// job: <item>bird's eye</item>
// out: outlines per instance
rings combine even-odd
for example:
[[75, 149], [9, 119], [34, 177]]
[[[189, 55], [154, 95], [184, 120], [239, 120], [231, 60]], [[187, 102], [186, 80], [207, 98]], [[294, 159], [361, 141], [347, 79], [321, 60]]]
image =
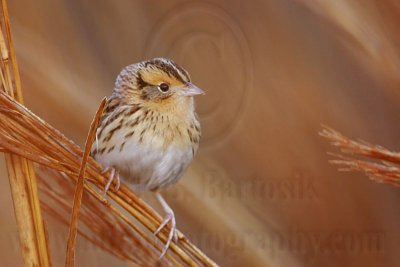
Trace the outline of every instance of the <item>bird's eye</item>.
[[159, 90], [161, 90], [163, 92], [167, 92], [169, 89], [169, 85], [166, 83], [162, 83], [158, 86]]

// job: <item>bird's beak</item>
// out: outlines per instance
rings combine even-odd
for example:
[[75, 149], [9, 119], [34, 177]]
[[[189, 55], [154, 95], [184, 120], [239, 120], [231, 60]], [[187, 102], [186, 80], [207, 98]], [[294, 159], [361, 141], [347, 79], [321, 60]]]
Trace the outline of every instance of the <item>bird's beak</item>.
[[190, 83], [186, 83], [186, 85], [182, 88], [181, 92], [180, 92], [182, 96], [190, 96], [201, 95], [205, 94], [204, 91], [195, 85], [189, 82]]

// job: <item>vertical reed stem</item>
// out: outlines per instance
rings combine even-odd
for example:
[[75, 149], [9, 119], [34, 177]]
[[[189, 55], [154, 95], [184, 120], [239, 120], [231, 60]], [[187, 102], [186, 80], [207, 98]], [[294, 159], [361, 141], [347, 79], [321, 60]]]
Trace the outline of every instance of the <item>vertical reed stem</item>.
[[86, 167], [86, 165], [95, 136], [98, 125], [106, 103], [106, 98], [103, 99], [93, 120], [86, 140], [85, 149], [82, 157], [80, 169], [77, 183], [75, 191], [74, 198], [73, 206], [70, 224], [69, 235], [67, 246], [66, 258], [65, 267], [71, 267], [75, 266], [75, 249], [77, 233], [79, 218], [79, 213], [82, 202], [83, 193], [84, 187], [84, 178]]
[[[25, 266], [50, 266], [46, 237], [40, 209], [37, 187], [36, 176], [31, 162], [21, 157], [14, 155], [6, 155], [6, 163], [14, 206], [14, 209], [17, 223], [21, 248]], [[6, 0], [1, 0], [2, 14], [1, 12], [2, 27], [0, 28], [1, 42], [0, 48], [1, 50], [1, 75], [2, 89], [12, 96], [18, 101], [22, 103], [23, 101], [19, 72], [12, 40], [9, 18]]]

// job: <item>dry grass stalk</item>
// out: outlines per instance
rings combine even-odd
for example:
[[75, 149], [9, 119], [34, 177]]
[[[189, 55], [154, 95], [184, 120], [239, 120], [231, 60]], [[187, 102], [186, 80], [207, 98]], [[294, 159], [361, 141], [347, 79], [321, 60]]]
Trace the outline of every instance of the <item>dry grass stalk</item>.
[[[371, 179], [377, 182], [390, 184], [397, 187], [400, 187], [400, 153], [390, 151], [387, 149], [377, 145], [372, 145], [362, 141], [356, 141], [352, 140], [340, 133], [326, 126], [320, 133], [320, 135], [328, 139], [332, 145], [337, 146], [344, 155], [331, 154], [339, 159], [331, 160], [330, 162], [339, 166], [341, 171], [358, 171], [363, 172]], [[356, 158], [356, 156], [361, 156], [363, 159]]]
[[79, 172], [78, 181], [75, 191], [74, 198], [72, 213], [69, 232], [69, 236], [67, 246], [66, 267], [75, 266], [75, 248], [77, 232], [79, 214], [83, 195], [84, 185], [84, 178], [86, 167], [87, 160], [89, 156], [90, 152], [96, 133], [97, 128], [106, 103], [106, 98], [103, 98], [93, 121], [91, 124], [89, 132], [87, 138]]
[[[83, 154], [82, 150], [58, 131], [53, 128], [24, 107], [5, 94], [0, 92], [0, 124], [5, 126], [0, 128], [0, 149], [4, 152], [16, 154], [64, 174], [71, 181], [76, 181], [80, 166], [80, 160]], [[101, 166], [89, 157], [85, 177], [91, 184], [84, 183], [85, 191], [107, 208], [108, 212], [113, 213], [120, 222], [127, 223], [129, 228], [135, 232], [135, 241], [138, 245], [152, 249], [157, 249], [158, 253], [149, 254], [146, 261], [156, 262], [162, 245], [154, 243], [152, 234], [161, 222], [161, 217], [130, 190], [127, 186], [122, 185], [117, 193], [109, 190], [108, 195], [113, 202], [103, 198], [94, 187], [100, 190], [104, 188], [107, 178], [102, 172]], [[179, 242], [171, 244], [170, 250], [162, 261], [166, 264], [171, 263], [177, 266], [183, 265], [194, 266], [218, 266], [192, 244], [179, 232]], [[136, 249], [127, 251], [117, 243], [113, 243], [110, 248], [120, 255], [135, 255]], [[164, 243], [166, 241], [168, 232], [166, 228], [156, 236]], [[103, 236], [97, 236], [104, 242], [111, 241]], [[114, 227], [114, 223], [108, 222], [110, 227], [108, 231]], [[110, 217], [105, 217], [100, 220], [108, 220]], [[136, 222], [132, 221], [132, 216]]]
[[[16, 155], [6, 155], [6, 163], [8, 172], [19, 236], [25, 266], [50, 266], [47, 244], [46, 234], [43, 223], [41, 213], [37, 189], [36, 178], [32, 163], [25, 159]], [[20, 79], [12, 38], [11, 33], [7, 5], [6, 0], [1, 0], [1, 6], [2, 10], [1, 17], [0, 38], [1, 62], [0, 71], [2, 90], [22, 103], [23, 101]]]
[[[80, 235], [102, 249], [122, 260], [142, 266], [152, 266], [159, 253], [152, 239], [136, 242], [141, 239], [135, 228], [130, 227], [129, 221], [125, 215], [125, 220], [121, 220], [119, 216], [124, 216], [119, 210], [112, 206], [103, 205], [96, 192], [84, 192], [82, 203], [82, 208], [80, 214], [80, 227], [78, 231]], [[74, 192], [74, 186], [66, 175], [40, 168], [39, 171], [39, 190], [43, 194], [42, 203], [43, 208], [49, 215], [67, 226], [69, 225], [69, 215], [71, 212], [71, 202]], [[176, 266], [182, 266], [174, 258], [170, 257], [172, 263]], [[166, 262], [162, 262], [160, 266], [166, 266]]]

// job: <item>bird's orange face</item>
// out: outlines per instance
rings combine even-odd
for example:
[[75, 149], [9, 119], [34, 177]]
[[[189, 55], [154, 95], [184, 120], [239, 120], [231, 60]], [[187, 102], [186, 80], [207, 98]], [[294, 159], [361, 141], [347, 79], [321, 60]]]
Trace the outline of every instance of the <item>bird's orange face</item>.
[[169, 59], [161, 58], [156, 58], [147, 61], [127, 66], [121, 72], [117, 78], [115, 85], [113, 94], [117, 96], [122, 103], [130, 105], [139, 105], [155, 112], [159, 112], [166, 113], [171, 112], [183, 114], [190, 110], [194, 110], [193, 100], [193, 96], [205, 93], [191, 82], [189, 75], [185, 70]]
[[141, 100], [153, 103], [155, 102], [161, 104], [171, 103], [200, 94], [204, 94], [202, 90], [191, 83], [190, 78], [186, 70], [180, 67], [170, 60], [162, 59], [154, 59], [144, 63], [138, 70], [137, 75], [137, 89], [140, 93]]

